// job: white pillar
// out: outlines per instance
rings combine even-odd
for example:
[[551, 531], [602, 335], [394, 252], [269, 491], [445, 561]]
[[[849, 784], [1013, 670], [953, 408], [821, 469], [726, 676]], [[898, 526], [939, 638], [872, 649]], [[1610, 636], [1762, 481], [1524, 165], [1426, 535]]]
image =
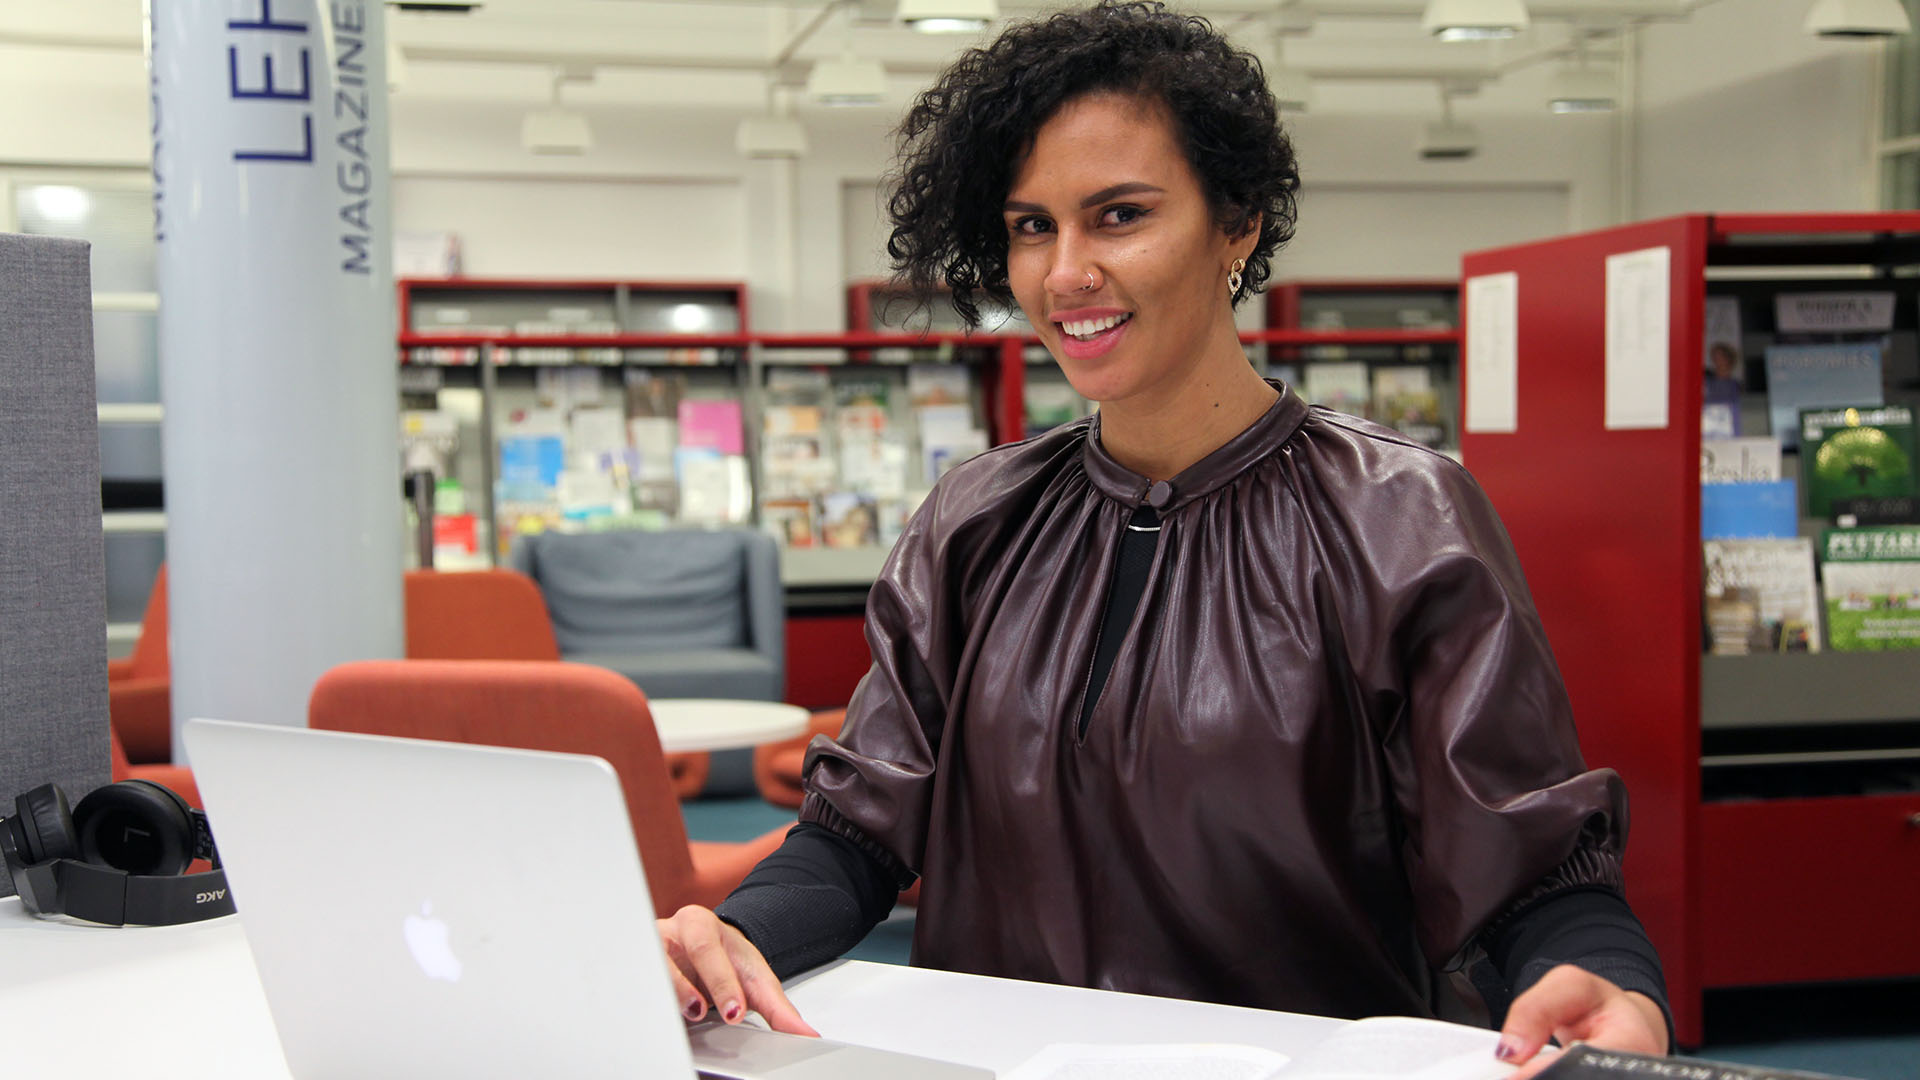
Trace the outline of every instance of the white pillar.
[[183, 759], [178, 727], [194, 716], [300, 725], [314, 680], [336, 663], [402, 655], [402, 517], [397, 455], [397, 403], [383, 5], [376, 0], [149, 0], [159, 312], [176, 761]]

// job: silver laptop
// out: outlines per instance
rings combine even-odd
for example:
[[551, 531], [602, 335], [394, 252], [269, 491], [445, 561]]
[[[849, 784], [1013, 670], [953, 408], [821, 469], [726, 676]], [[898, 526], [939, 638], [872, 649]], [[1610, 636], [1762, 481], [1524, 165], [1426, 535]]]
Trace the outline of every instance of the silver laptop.
[[289, 1069], [300, 1080], [384, 1077], [693, 1077], [699, 1075], [772, 1080], [920, 1076], [974, 1080], [993, 1075], [985, 1070], [794, 1036], [707, 1024], [690, 1039], [670, 983], [624, 799], [615, 772], [600, 758], [193, 719], [183, 735]]

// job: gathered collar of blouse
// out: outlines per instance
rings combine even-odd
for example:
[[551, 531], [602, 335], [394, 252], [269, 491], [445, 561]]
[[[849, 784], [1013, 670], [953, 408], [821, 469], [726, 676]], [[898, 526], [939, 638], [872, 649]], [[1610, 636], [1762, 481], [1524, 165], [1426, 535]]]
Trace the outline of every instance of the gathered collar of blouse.
[[1111, 499], [1129, 507], [1150, 506], [1160, 514], [1167, 514], [1233, 481], [1239, 475], [1283, 446], [1304, 421], [1309, 411], [1306, 402], [1282, 382], [1267, 380], [1280, 394], [1265, 413], [1233, 438], [1169, 480], [1154, 482], [1119, 463], [1105, 449], [1100, 438], [1100, 416], [1095, 413], [1083, 449], [1084, 468], [1093, 486]]

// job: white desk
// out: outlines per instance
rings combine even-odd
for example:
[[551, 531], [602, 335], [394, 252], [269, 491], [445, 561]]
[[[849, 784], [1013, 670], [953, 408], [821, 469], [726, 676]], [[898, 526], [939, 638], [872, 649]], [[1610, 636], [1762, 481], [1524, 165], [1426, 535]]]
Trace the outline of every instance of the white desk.
[[[13, 897], [0, 901], [0, 1030], [8, 1034], [5, 1060], [8, 1076], [187, 1078], [194, 1080], [280, 1080], [289, 1076], [237, 917], [175, 927], [118, 929], [36, 920]], [[853, 961], [829, 967], [792, 983], [790, 995], [810, 1024], [835, 1039], [1003, 1070], [1054, 1042], [1118, 1043], [1211, 1041], [1249, 1044], [1293, 1055], [1343, 1025], [1331, 1019], [986, 978]]]
[[799, 706], [773, 702], [721, 699], [657, 699], [648, 701], [664, 753], [681, 753], [748, 748], [793, 738], [807, 733], [812, 714]]

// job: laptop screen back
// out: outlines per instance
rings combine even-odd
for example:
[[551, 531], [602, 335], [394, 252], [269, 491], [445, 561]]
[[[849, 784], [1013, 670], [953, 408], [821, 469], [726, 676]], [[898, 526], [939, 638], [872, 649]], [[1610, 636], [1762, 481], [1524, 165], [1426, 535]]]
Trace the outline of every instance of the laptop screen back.
[[604, 760], [580, 756], [197, 720], [186, 725], [184, 739], [290, 1070], [300, 1080], [443, 1075], [471, 1078], [694, 1076], [694, 1072], [618, 780]]

